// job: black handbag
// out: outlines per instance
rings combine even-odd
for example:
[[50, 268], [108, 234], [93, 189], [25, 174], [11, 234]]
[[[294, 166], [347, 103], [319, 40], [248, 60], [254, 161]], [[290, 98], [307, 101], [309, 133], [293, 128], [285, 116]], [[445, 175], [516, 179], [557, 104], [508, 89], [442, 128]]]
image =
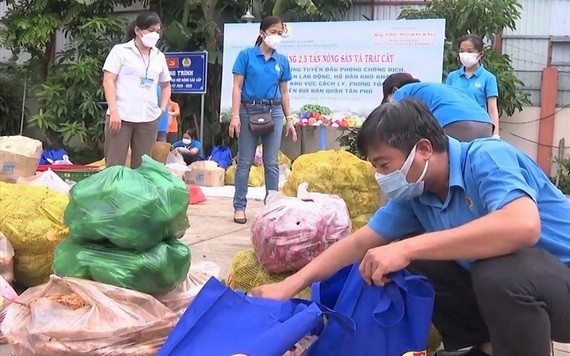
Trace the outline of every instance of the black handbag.
[[277, 86], [275, 91], [274, 98], [271, 102], [270, 108], [269, 112], [265, 113], [251, 114], [248, 109], [246, 104], [244, 104], [246, 111], [249, 116], [249, 125], [251, 132], [255, 135], [263, 136], [269, 134], [273, 132], [275, 128], [275, 122], [272, 117], [273, 105], [277, 96], [277, 93], [279, 89], [280, 80], [284, 72], [281, 69], [281, 73], [277, 81]]
[[249, 115], [249, 123], [250, 129], [254, 135], [265, 135], [269, 134], [273, 132], [275, 128], [275, 122], [272, 117], [272, 109], [268, 113], [252, 114]]

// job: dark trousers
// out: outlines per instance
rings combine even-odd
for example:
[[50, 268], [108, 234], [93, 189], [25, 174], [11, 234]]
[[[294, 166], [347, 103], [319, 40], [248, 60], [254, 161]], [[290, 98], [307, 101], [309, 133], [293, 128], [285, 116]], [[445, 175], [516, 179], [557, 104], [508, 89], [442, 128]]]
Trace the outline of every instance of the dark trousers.
[[501, 356], [550, 356], [551, 340], [570, 344], [570, 268], [546, 251], [535, 248], [527, 248], [519, 251], [515, 254], [478, 261], [474, 263], [471, 273], [452, 261], [415, 261], [407, 268], [413, 273], [426, 276], [432, 281], [436, 294], [433, 323], [441, 334], [446, 350], [455, 350], [491, 341], [494, 355]]
[[445, 134], [450, 136], [456, 139], [461, 142], [469, 142], [475, 139], [479, 138], [483, 138], [492, 137], [494, 125], [488, 123], [473, 121], [458, 121], [447, 125], [443, 127]]

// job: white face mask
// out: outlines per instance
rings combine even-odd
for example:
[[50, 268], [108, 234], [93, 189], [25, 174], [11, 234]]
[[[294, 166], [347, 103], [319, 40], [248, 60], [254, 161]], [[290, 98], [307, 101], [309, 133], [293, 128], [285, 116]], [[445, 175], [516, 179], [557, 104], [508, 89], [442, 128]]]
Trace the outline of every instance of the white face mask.
[[468, 68], [473, 66], [478, 63], [478, 53], [459, 53], [460, 60], [463, 65]]
[[267, 35], [264, 39], [265, 44], [270, 48], [272, 49], [276, 49], [280, 44], [282, 40], [282, 37], [279, 35], [275, 34], [273, 35]]
[[182, 140], [185, 145], [189, 145], [191, 143], [191, 139], [184, 139]]
[[151, 48], [155, 46], [158, 41], [160, 37], [159, 33], [155, 32], [151, 32], [149, 33], [144, 34], [141, 36], [141, 40], [144, 46]]
[[402, 168], [386, 175], [376, 173], [375, 177], [377, 182], [381, 188], [383, 193], [392, 199], [402, 201], [408, 201], [419, 196], [423, 193], [425, 182], [423, 181], [429, 165], [429, 161], [426, 161], [421, 175], [416, 182], [412, 183], [408, 182], [406, 177], [414, 160], [416, 151], [416, 146], [414, 146], [403, 165]]

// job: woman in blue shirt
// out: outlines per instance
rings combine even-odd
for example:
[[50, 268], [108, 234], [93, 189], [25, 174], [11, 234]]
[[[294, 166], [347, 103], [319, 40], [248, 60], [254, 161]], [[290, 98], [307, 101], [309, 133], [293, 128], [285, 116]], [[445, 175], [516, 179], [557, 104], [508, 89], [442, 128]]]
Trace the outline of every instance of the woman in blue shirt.
[[[229, 127], [229, 137], [237, 136], [239, 149], [235, 180], [235, 193], [233, 201], [234, 211], [234, 222], [244, 225], [247, 221], [245, 213], [249, 174], [253, 161], [257, 145], [260, 138], [263, 146], [263, 163], [264, 167], [266, 192], [278, 190], [279, 177], [278, 156], [283, 128], [283, 117], [287, 117], [286, 135], [291, 134], [294, 142], [298, 137], [290, 115], [290, 101], [287, 82], [292, 78], [289, 62], [286, 56], [280, 54], [275, 50], [281, 42], [284, 28], [282, 20], [277, 17], [271, 16], [263, 19], [255, 46], [242, 50], [237, 57], [233, 68], [232, 115]], [[250, 115], [271, 113], [271, 117], [275, 123], [273, 131], [262, 135], [254, 134], [250, 127]]]
[[186, 164], [189, 165], [196, 161], [203, 160], [203, 150], [201, 142], [195, 139], [196, 135], [196, 130], [193, 128], [191, 128], [183, 134], [183, 139], [174, 143], [173, 143], [172, 147], [181, 154]]
[[480, 63], [484, 53], [484, 45], [482, 39], [476, 35], [469, 34], [462, 37], [458, 40], [459, 52], [459, 57], [463, 66], [459, 69], [450, 73], [447, 78], [446, 83], [463, 91], [477, 101], [481, 107], [487, 111], [492, 120], [495, 127], [494, 132], [495, 137], [499, 135], [499, 116], [497, 103], [498, 93], [497, 78]]
[[391, 101], [398, 101], [408, 97], [413, 97], [423, 102], [440, 124], [446, 134], [458, 140], [467, 142], [477, 138], [492, 137], [493, 124], [487, 112], [482, 108], [470, 97], [461, 91], [446, 84], [422, 82], [408, 73], [395, 73], [386, 78], [383, 84], [383, 92], [384, 96], [383, 103]]

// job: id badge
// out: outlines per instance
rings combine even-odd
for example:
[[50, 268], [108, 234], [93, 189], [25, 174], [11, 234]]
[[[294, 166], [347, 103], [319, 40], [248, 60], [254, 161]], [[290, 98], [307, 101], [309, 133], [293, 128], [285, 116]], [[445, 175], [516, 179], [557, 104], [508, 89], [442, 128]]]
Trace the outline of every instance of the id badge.
[[140, 86], [144, 88], [149, 88], [153, 85], [154, 81], [153, 79], [146, 77], [141, 77], [140, 80]]

